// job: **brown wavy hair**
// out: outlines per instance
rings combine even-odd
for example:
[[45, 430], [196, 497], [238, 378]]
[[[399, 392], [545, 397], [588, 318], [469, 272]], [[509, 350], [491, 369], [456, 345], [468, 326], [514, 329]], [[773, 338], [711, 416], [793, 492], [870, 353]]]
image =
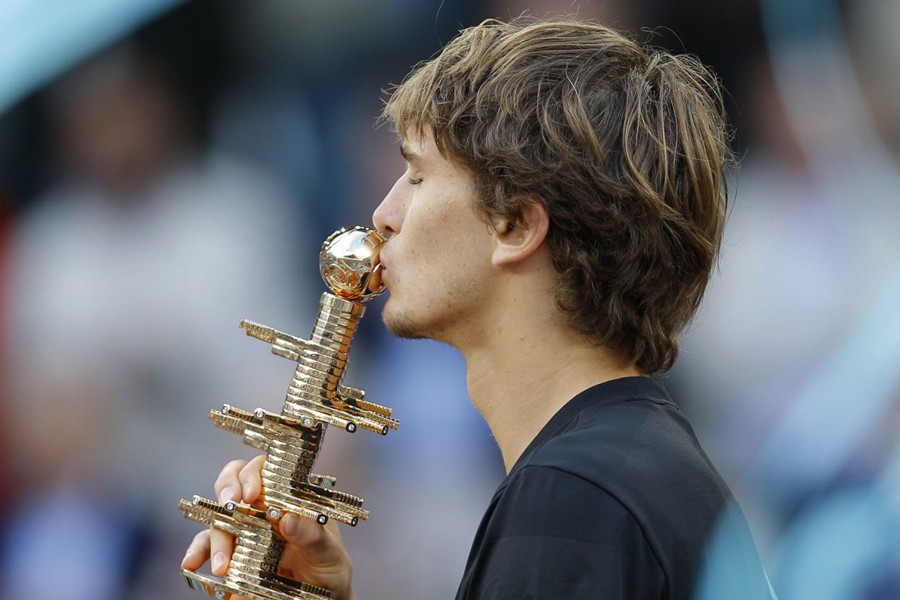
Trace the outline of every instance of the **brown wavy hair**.
[[389, 96], [383, 115], [401, 135], [423, 136], [430, 129], [440, 153], [471, 171], [478, 191], [477, 203], [487, 219], [499, 217], [514, 223], [528, 202], [542, 202], [550, 217], [547, 245], [560, 282], [556, 303], [575, 329], [595, 343], [621, 352], [646, 374], [670, 370], [678, 354], [677, 335], [690, 322], [700, 303], [720, 244], [728, 196], [725, 170], [731, 159], [721, 93], [716, 77], [693, 57], [646, 48], [607, 26], [577, 21], [511, 23], [489, 20], [463, 31], [434, 58], [417, 66]]

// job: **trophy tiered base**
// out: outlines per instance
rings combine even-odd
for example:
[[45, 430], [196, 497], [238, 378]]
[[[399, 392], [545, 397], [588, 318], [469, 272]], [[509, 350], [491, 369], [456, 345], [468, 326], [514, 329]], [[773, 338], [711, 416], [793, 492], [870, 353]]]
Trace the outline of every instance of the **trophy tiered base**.
[[383, 435], [399, 425], [389, 409], [364, 400], [364, 392], [341, 384], [349, 360], [350, 341], [366, 308], [355, 299], [365, 300], [381, 291], [369, 278], [378, 271], [377, 250], [384, 240], [376, 233], [359, 228], [336, 233], [325, 242], [320, 260], [324, 279], [343, 297], [328, 293], [321, 294], [319, 313], [308, 341], [250, 321], [240, 322], [247, 334], [271, 344], [273, 353], [298, 363], [279, 415], [260, 408], [250, 412], [228, 405], [209, 413], [216, 426], [242, 436], [245, 443], [267, 453], [262, 469], [261, 507], [235, 502], [222, 503], [196, 496], [192, 501], [181, 500], [179, 506], [185, 517], [232, 534], [235, 538], [234, 550], [227, 574], [222, 580], [185, 569], [181, 573], [190, 587], [222, 600], [238, 595], [257, 600], [298, 600], [330, 598], [329, 589], [288, 579], [278, 574], [280, 560], [286, 543], [278, 531], [277, 522], [286, 511], [324, 524], [332, 519], [354, 526], [368, 515], [361, 498], [334, 489], [335, 478], [311, 472], [329, 424], [353, 433], [360, 427]]

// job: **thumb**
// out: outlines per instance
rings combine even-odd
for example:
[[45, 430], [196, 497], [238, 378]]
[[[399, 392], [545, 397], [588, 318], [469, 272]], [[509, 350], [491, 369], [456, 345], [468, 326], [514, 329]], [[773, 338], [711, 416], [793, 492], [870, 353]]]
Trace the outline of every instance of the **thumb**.
[[310, 567], [331, 567], [345, 563], [348, 559], [344, 548], [339, 530], [334, 522], [330, 522], [324, 526], [310, 520], [288, 512], [280, 522], [280, 529], [282, 534], [289, 543], [299, 547]]
[[294, 579], [320, 585], [331, 590], [333, 600], [352, 600], [354, 596], [352, 585], [352, 563], [343, 545], [339, 528], [334, 520], [329, 521], [325, 526], [288, 512], [280, 521], [279, 528], [288, 543], [282, 556], [280, 573]]

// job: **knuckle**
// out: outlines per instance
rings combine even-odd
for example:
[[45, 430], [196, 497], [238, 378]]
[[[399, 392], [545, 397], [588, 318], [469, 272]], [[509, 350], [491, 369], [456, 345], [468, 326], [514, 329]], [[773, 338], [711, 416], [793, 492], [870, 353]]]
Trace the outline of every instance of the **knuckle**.
[[195, 535], [191, 543], [191, 547], [202, 546], [208, 543], [210, 535], [210, 531], [208, 529], [202, 531]]
[[240, 459], [235, 459], [226, 464], [221, 473], [222, 474], [230, 474], [238, 472], [247, 464], [247, 461]]
[[226, 485], [234, 481], [236, 475], [245, 465], [246, 461], [240, 460], [234, 460], [225, 465], [225, 466], [217, 477], [214, 488], [219, 493]]
[[266, 458], [266, 455], [260, 455], [243, 465], [238, 474], [238, 479], [243, 483], [254, 483], [259, 481], [261, 477], [261, 472], [263, 464]]

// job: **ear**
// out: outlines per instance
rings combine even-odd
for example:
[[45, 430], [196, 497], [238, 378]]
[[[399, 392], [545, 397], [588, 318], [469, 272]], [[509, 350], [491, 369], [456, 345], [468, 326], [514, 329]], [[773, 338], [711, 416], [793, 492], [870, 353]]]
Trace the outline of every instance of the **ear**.
[[496, 244], [492, 257], [493, 266], [513, 265], [522, 262], [534, 254], [543, 244], [546, 238], [549, 227], [549, 216], [544, 206], [535, 199], [529, 199], [518, 220], [511, 223], [505, 220], [494, 223]]

